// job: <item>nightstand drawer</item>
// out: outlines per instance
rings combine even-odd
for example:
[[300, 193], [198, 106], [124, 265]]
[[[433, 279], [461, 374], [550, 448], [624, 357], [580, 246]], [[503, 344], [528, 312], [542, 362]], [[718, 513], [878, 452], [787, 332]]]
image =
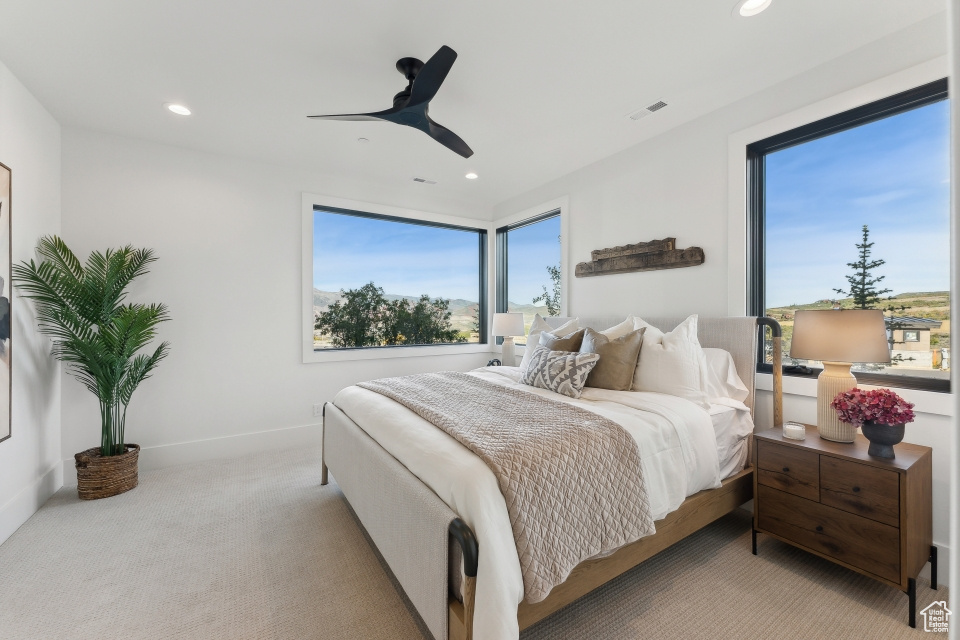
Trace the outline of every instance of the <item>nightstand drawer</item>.
[[758, 490], [759, 510], [759, 528], [797, 543], [820, 553], [896, 583], [901, 582], [900, 561], [900, 533], [898, 529], [863, 517], [788, 494], [762, 485]]
[[899, 527], [900, 509], [899, 495], [900, 491], [900, 478], [898, 472], [822, 455], [820, 463], [820, 475], [821, 503], [894, 526]]
[[758, 441], [758, 483], [815, 501], [819, 500], [819, 457], [817, 453], [762, 441]]

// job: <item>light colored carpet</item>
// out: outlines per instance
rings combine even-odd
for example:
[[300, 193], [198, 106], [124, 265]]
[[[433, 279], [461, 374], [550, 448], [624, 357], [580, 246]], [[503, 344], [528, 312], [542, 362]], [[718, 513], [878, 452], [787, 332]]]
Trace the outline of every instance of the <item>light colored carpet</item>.
[[[22, 640], [66, 638], [86, 640], [174, 639], [287, 640], [421, 639], [427, 636], [364, 535], [336, 485], [319, 486], [319, 450], [305, 449], [142, 473], [140, 487], [124, 495], [95, 502], [79, 502], [74, 489], [63, 489], [0, 548], [0, 638]], [[522, 639], [716, 638], [918, 638], [924, 633], [906, 626], [906, 595], [761, 535], [760, 556], [751, 556], [749, 516], [733, 513], [525, 632]], [[945, 589], [934, 593], [923, 580], [918, 589], [920, 607], [947, 596]]]

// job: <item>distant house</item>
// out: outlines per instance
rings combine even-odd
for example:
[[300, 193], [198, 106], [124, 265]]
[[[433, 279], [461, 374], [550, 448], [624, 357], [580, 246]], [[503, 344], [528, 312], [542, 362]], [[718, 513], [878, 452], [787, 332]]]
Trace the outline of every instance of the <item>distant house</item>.
[[941, 321], [926, 318], [907, 316], [894, 316], [885, 318], [888, 332], [888, 336], [891, 341], [891, 357], [896, 359], [898, 355], [902, 359], [895, 365], [900, 367], [929, 369], [934, 367], [934, 359], [931, 347], [931, 329], [939, 329], [942, 325]]

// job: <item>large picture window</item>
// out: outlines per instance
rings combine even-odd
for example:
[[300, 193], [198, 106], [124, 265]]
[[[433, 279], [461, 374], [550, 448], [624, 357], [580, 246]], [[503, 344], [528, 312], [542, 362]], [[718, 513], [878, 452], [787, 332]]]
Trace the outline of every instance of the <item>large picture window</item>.
[[319, 206], [313, 210], [312, 265], [314, 331], [313, 350], [361, 349], [486, 342], [486, 276], [486, 230]]
[[[561, 312], [561, 221], [560, 210], [551, 212], [497, 229], [497, 312], [519, 312], [523, 314], [527, 332], [537, 312], [542, 316], [559, 316]], [[525, 345], [525, 336], [516, 336], [516, 344]]]
[[[874, 308], [885, 311], [891, 364], [855, 364], [854, 371], [862, 382], [949, 391], [950, 346], [949, 161], [950, 126], [945, 79], [752, 144], [748, 148], [750, 263], [747, 313], [773, 316], [782, 324], [785, 373], [806, 374], [805, 366], [817, 374], [822, 363], [790, 360], [789, 353], [794, 313], [799, 309]], [[772, 361], [769, 342], [759, 355], [761, 366]]]

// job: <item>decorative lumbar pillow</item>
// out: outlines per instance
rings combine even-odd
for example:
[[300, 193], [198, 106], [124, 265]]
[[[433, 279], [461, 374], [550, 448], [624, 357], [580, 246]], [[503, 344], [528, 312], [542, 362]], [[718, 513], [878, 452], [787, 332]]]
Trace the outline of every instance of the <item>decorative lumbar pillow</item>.
[[566, 335], [560, 335], [545, 331], [540, 332], [539, 345], [547, 348], [552, 351], [579, 352], [581, 348], [585, 333], [585, 329], [581, 329]]
[[639, 318], [635, 318], [635, 328], [646, 328], [639, 360], [634, 375], [632, 387], [634, 391], [647, 391], [667, 394], [685, 398], [707, 408], [706, 385], [707, 376], [706, 359], [697, 337], [698, 315], [691, 315], [670, 332], [666, 334]]
[[538, 346], [532, 354], [529, 366], [522, 375], [521, 382], [527, 385], [545, 389], [574, 398], [579, 398], [588, 376], [600, 358], [598, 354], [586, 354], [557, 351], [553, 351], [543, 346]]
[[615, 390], [631, 390], [635, 371], [641, 350], [643, 338], [646, 327], [630, 332], [613, 340], [602, 333], [586, 328], [580, 353], [597, 353], [601, 358], [587, 378], [586, 386], [590, 387]]
[[540, 314], [536, 314], [530, 328], [527, 338], [525, 349], [520, 366], [522, 372], [526, 370], [528, 366], [534, 350], [539, 346], [539, 338], [542, 331], [552, 332], [561, 336], [577, 330], [579, 327], [578, 319], [574, 318], [556, 329], [552, 329], [545, 321]]

